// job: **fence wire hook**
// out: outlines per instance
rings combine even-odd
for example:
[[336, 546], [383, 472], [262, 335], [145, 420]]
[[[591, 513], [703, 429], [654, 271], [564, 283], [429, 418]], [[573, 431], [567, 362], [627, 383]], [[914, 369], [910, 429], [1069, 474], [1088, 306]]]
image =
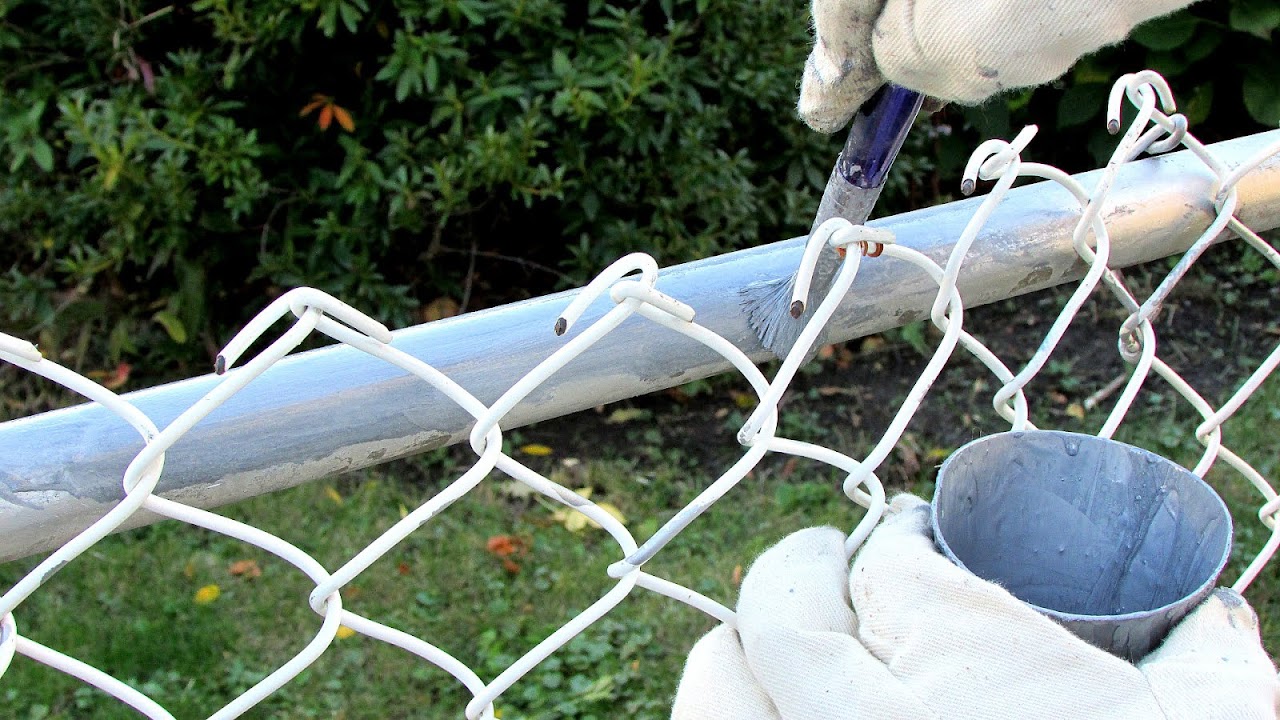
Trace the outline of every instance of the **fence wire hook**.
[[389, 344], [392, 340], [391, 332], [385, 325], [342, 301], [320, 290], [305, 287], [292, 290], [282, 295], [266, 307], [229, 341], [215, 361], [215, 374], [221, 375], [227, 372], [250, 346], [255, 342], [277, 321], [290, 311], [301, 320], [308, 309], [313, 308], [342, 322], [382, 344]]
[[655, 285], [659, 269], [655, 260], [650, 255], [643, 253], [631, 253], [612, 263], [583, 288], [578, 293], [555, 322], [554, 331], [557, 336], [564, 335], [582, 315], [586, 309], [623, 277], [636, 272], [640, 272], [640, 281], [652, 289]]
[[1160, 101], [1160, 108], [1167, 114], [1176, 113], [1176, 103], [1167, 81], [1158, 73], [1152, 70], [1145, 70], [1140, 72], [1122, 75], [1113, 85], [1108, 100], [1107, 129], [1110, 134], [1115, 135], [1121, 130], [1122, 101], [1125, 96], [1137, 107], [1141, 109], [1145, 105], [1150, 104], [1153, 109], [1157, 96]]
[[1026, 125], [1012, 141], [997, 139], [990, 139], [980, 144], [970, 156], [962, 176], [961, 193], [967, 197], [975, 191], [977, 179], [994, 180], [1011, 171], [1017, 174], [1021, 163], [1020, 153], [1025, 149], [1038, 132], [1038, 125]]
[[1176, 102], [1167, 82], [1160, 74], [1148, 69], [1138, 73], [1127, 74], [1118, 79], [1113, 85], [1109, 96], [1107, 129], [1111, 135], [1120, 131], [1123, 100], [1126, 98], [1139, 110], [1133, 125], [1143, 127], [1149, 123], [1154, 124], [1134, 140], [1128, 152], [1128, 158], [1132, 159], [1143, 153], [1157, 154], [1170, 151], [1182, 144], [1188, 131], [1188, 122], [1184, 115], [1176, 113]]
[[822, 223], [807, 239], [801, 261], [796, 273], [789, 313], [794, 318], [800, 318], [805, 312], [807, 299], [818, 260], [823, 250], [829, 246], [829, 242], [836, 232], [854, 227], [850, 221], [841, 217], [832, 217]]
[[692, 307], [670, 296], [643, 282], [630, 280], [626, 280], [617, 283], [610, 290], [610, 298], [616, 303], [621, 303], [630, 299], [636, 300], [657, 308], [686, 322], [693, 322], [696, 314]]

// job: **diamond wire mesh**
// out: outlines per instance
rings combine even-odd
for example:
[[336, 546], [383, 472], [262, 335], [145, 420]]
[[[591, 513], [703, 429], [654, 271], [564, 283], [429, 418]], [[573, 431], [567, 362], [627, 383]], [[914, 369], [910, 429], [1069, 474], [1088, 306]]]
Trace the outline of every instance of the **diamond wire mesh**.
[[[615, 304], [608, 313], [571, 338], [489, 406], [427, 364], [393, 347], [390, 331], [376, 320], [315, 289], [296, 289], [273, 302], [232, 339], [217, 360], [222, 382], [163, 429], [115, 393], [45, 357], [29, 342], [0, 334], [0, 359], [56, 382], [107, 408], [138, 431], [146, 443], [124, 472], [125, 499], [47, 558], [0, 597], [0, 679], [18, 653], [101, 689], [150, 718], [172, 718], [171, 713], [140, 691], [90, 665], [45, 646], [21, 632], [18, 607], [47, 581], [135, 513], [146, 510], [259, 547], [301, 570], [314, 584], [309, 606], [324, 619], [314, 637], [294, 657], [213, 714], [218, 719], [237, 717], [297, 676], [331, 646], [341, 626], [402, 649], [450, 673], [471, 695], [466, 718], [494, 718], [494, 701], [532, 669], [610, 611], [638, 587], [684, 602], [725, 623], [734, 623], [734, 613], [716, 601], [645, 571], [644, 564], [738, 483], [770, 452], [806, 457], [846, 472], [843, 491], [867, 512], [848, 537], [845, 550], [851, 556], [881, 518], [886, 496], [876, 472], [894, 449], [933, 383], [959, 347], [970, 353], [1000, 381], [992, 406], [1013, 430], [1032, 429], [1025, 388], [1049, 362], [1076, 314], [1100, 285], [1129, 313], [1119, 330], [1118, 351], [1131, 370], [1098, 435], [1112, 437], [1152, 373], [1167, 382], [1203, 419], [1193, 434], [1205, 448], [1193, 471], [1202, 477], [1220, 459], [1247, 479], [1263, 498], [1257, 517], [1272, 532], [1262, 549], [1233, 585], [1243, 593], [1280, 546], [1277, 492], [1255, 468], [1223, 444], [1222, 426], [1256, 391], [1280, 363], [1278, 345], [1218, 409], [1157, 355], [1153, 319], [1170, 293], [1223, 231], [1232, 231], [1273, 266], [1280, 269], [1280, 253], [1235, 218], [1237, 181], [1280, 149], [1279, 142], [1235, 169], [1222, 166], [1188, 130], [1162, 77], [1149, 71], [1123, 76], [1111, 89], [1108, 130], [1119, 132], [1122, 101], [1128, 99], [1137, 110], [1096, 185], [1091, 190], [1056, 168], [1020, 159], [1037, 130], [1028, 126], [1013, 141], [989, 140], [978, 147], [966, 167], [962, 187], [967, 195], [979, 179], [996, 181], [942, 266], [917, 251], [893, 244], [893, 235], [833, 219], [810, 236], [796, 294], [808, 294], [805, 274], [824, 245], [848, 250], [833, 286], [771, 381], [732, 343], [697, 324], [693, 309], [653, 288], [659, 271], [653, 258], [639, 253], [621, 258], [592, 281], [564, 311], [554, 330], [564, 335], [594, 300], [607, 293]], [[152, 494], [163, 472], [166, 451], [193, 426], [316, 331], [401, 368], [440, 391], [477, 420], [469, 436], [476, 464], [333, 571], [285, 539], [208, 511], [174, 502]], [[760, 402], [737, 436], [746, 451], [716, 480], [642, 544], [607, 510], [502, 452], [502, 418], [555, 373], [634, 314], [698, 341], [727, 359], [749, 382]], [[480, 678], [469, 666], [425, 640], [343, 608], [343, 590], [387, 552], [489, 478], [499, 471], [599, 524], [615, 542], [620, 559], [607, 568], [614, 587], [490, 681]], [[821, 331], [852, 284], [862, 262], [908, 262], [939, 285], [929, 318], [943, 337], [877, 444], [860, 460], [835, 450], [778, 436], [779, 402]], [[968, 250], [993, 210], [1019, 177], [1043, 178], [1065, 187], [1081, 205], [1072, 243], [1088, 269], [1030, 359], [1016, 373], [963, 326], [964, 302], [956, 286]], [[1141, 302], [1108, 264], [1112, 248], [1101, 214], [1118, 168], [1144, 153], [1166, 152], [1180, 145], [1192, 151], [1218, 177], [1215, 220], [1153, 291]], [[292, 313], [296, 321], [261, 352], [236, 367], [241, 355], [279, 320]]]

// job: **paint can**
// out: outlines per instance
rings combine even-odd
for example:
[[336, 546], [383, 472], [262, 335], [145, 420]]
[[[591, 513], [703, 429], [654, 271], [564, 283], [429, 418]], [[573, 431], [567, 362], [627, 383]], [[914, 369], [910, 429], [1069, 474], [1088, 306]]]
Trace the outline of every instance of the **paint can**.
[[941, 466], [932, 503], [935, 544], [955, 564], [1001, 586], [1092, 645], [1134, 662], [1158, 646], [1170, 629], [1211, 592], [1231, 553], [1232, 519], [1222, 499], [1203, 480], [1176, 463], [1141, 448], [1090, 435], [1038, 430], [990, 435], [959, 448]]

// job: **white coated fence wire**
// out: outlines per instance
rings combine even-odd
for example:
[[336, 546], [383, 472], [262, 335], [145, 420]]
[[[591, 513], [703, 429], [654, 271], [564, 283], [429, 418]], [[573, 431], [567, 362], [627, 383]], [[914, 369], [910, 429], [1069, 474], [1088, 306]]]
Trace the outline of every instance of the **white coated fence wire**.
[[[1119, 330], [1119, 351], [1131, 371], [1098, 435], [1113, 436], [1153, 371], [1173, 387], [1203, 419], [1194, 434], [1205, 450], [1192, 471], [1203, 477], [1219, 458], [1247, 478], [1263, 498], [1257, 517], [1272, 533], [1259, 554], [1233, 584], [1244, 592], [1280, 546], [1279, 501], [1270, 481], [1223, 444], [1221, 427], [1280, 364], [1278, 346], [1219, 409], [1212, 406], [1157, 355], [1152, 316], [1223, 229], [1232, 231], [1279, 269], [1280, 253], [1236, 219], [1236, 182], [1280, 149], [1278, 142], [1237, 168], [1225, 168], [1188, 131], [1161, 76], [1147, 71], [1122, 77], [1111, 89], [1107, 129], [1117, 134], [1125, 98], [1137, 109], [1095, 187], [1087, 188], [1057, 168], [1021, 159], [1037, 128], [1028, 126], [1013, 141], [989, 140], [972, 153], [961, 189], [971, 194], [978, 178], [996, 183], [965, 229], [944, 266], [895, 242], [892, 234], [832, 219], [809, 238], [796, 298], [806, 297], [809, 274], [823, 245], [848, 250], [834, 284], [772, 381], [730, 342], [699, 325], [691, 307], [654, 289], [659, 270], [653, 258], [637, 252], [609, 266], [574, 299], [551, 331], [564, 335], [594, 300], [607, 293], [616, 305], [604, 316], [572, 337], [489, 407], [432, 367], [391, 346], [392, 334], [379, 322], [316, 289], [296, 289], [273, 302], [232, 339], [217, 360], [222, 382], [163, 429], [110, 390], [46, 358], [29, 342], [0, 334], [0, 359], [52, 380], [109, 409], [136, 429], [146, 443], [123, 474], [124, 500], [52, 554], [0, 597], [0, 678], [17, 652], [106, 692], [150, 718], [173, 718], [166, 709], [128, 684], [22, 634], [18, 608], [50, 578], [141, 509], [237, 539], [271, 553], [298, 568], [315, 583], [309, 605], [323, 619], [313, 639], [299, 653], [210, 717], [220, 720], [237, 717], [292, 680], [331, 646], [341, 626], [404, 649], [453, 675], [471, 695], [466, 718], [494, 718], [494, 702], [538, 664], [613, 609], [638, 587], [687, 603], [725, 623], [734, 623], [734, 612], [712, 599], [644, 571], [644, 564], [735, 486], [770, 452], [801, 456], [832, 465], [846, 473], [843, 492], [867, 511], [848, 537], [845, 550], [851, 556], [880, 520], [886, 495], [876, 472], [895, 447], [932, 384], [959, 346], [975, 356], [1000, 380], [993, 407], [1015, 430], [1032, 429], [1024, 387], [1044, 368], [1079, 310], [1100, 284], [1130, 313]], [[284, 539], [245, 524], [152, 494], [164, 470], [165, 452], [191, 428], [316, 331], [408, 371], [455, 402], [476, 419], [469, 442], [478, 459], [471, 468], [333, 571]], [[737, 436], [746, 451], [715, 481], [641, 545], [614, 515], [572, 490], [554, 482], [503, 452], [502, 418], [552, 375], [634, 314], [697, 341], [725, 357], [750, 383], [760, 402]], [[488, 682], [461, 661], [425, 640], [343, 608], [343, 590], [379, 558], [494, 474], [495, 469], [598, 523], [616, 541], [619, 560], [607, 568], [614, 587]], [[778, 402], [864, 262], [906, 262], [930, 276], [939, 286], [930, 319], [942, 332], [942, 340], [879, 441], [861, 460], [829, 448], [778, 436]], [[1075, 249], [1089, 268], [1030, 360], [1016, 373], [963, 326], [964, 304], [956, 286], [967, 251], [993, 210], [1019, 177], [1043, 178], [1060, 184], [1078, 200], [1081, 214], [1073, 235]], [[1179, 146], [1192, 150], [1217, 177], [1216, 219], [1149, 296], [1140, 302], [1108, 263], [1112, 246], [1100, 215], [1118, 168], [1145, 153], [1165, 152]], [[288, 313], [297, 320], [262, 352], [241, 364], [241, 355]]]

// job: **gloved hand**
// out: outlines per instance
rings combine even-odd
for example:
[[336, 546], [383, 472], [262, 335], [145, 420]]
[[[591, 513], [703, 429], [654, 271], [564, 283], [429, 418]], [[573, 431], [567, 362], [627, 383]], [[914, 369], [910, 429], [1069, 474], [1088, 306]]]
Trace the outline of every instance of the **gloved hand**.
[[798, 109], [805, 122], [820, 132], [832, 133], [847, 123], [861, 104], [886, 80], [944, 101], [975, 104], [1002, 90], [1039, 85], [1059, 77], [1081, 56], [1124, 39], [1137, 24], [1189, 5], [1192, 0], [813, 0], [812, 9], [816, 34], [815, 45], [804, 70]]
[[832, 528], [813, 528], [794, 533], [764, 553], [751, 568], [741, 587], [737, 630], [721, 625], [699, 641], [690, 654], [674, 705], [672, 720], [730, 719], [737, 720], [836, 720], [863, 718], [1025, 719], [1276, 718], [1280, 689], [1275, 668], [1260, 644], [1257, 617], [1239, 594], [1220, 588], [1176, 626], [1162, 645], [1135, 666], [1085, 643], [999, 587], [958, 568], [933, 549], [928, 505], [915, 496], [901, 495], [891, 503], [891, 516], [868, 538], [849, 571], [843, 552], [844, 535]]

